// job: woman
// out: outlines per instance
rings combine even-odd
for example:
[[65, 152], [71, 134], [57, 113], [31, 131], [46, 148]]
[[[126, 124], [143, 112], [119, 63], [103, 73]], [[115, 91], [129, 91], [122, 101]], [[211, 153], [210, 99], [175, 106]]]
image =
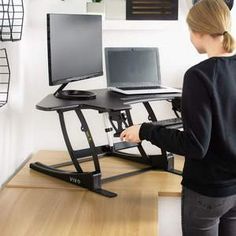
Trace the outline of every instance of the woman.
[[129, 127], [121, 133], [121, 139], [131, 142], [139, 142], [142, 140], [146, 140], [159, 147], [171, 152], [185, 156], [185, 163], [183, 171], [182, 212], [182, 228], [184, 236], [215, 236], [219, 235], [230, 236], [236, 235], [236, 116], [236, 56], [234, 53], [235, 42], [230, 33], [230, 12], [223, 0], [201, 0], [190, 9], [186, 20], [190, 30], [191, 41], [199, 53], [206, 53], [209, 58], [192, 67], [186, 72], [184, 79], [182, 99], [182, 105], [183, 131], [170, 129], [150, 123], [146, 123]]

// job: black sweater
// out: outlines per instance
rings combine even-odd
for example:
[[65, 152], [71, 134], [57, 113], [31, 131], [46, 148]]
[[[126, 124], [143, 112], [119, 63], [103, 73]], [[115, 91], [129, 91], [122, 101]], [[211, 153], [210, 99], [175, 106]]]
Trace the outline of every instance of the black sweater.
[[184, 77], [182, 100], [182, 105], [183, 131], [167, 128], [149, 123], [143, 123], [140, 129], [139, 135], [141, 140], [145, 139], [149, 141], [153, 144], [170, 152], [185, 156], [185, 163], [183, 171], [183, 176], [182, 185], [201, 194], [213, 197], [221, 197], [236, 194], [236, 55], [229, 57], [212, 57], [194, 66], [187, 71]]

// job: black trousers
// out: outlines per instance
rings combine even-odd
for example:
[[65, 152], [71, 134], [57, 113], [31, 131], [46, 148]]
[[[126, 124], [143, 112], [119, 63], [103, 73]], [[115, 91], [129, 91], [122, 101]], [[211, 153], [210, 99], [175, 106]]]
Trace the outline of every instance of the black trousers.
[[182, 195], [182, 226], [183, 236], [236, 236], [236, 195], [225, 197], [215, 198], [202, 195], [184, 187], [183, 186]]

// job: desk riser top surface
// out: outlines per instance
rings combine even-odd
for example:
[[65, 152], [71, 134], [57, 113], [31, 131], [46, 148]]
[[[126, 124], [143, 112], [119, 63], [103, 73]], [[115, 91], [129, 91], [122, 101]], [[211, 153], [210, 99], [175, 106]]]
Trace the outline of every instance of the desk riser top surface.
[[131, 109], [130, 103], [131, 104], [148, 101], [152, 101], [163, 100], [169, 99], [182, 96], [179, 94], [161, 94], [139, 95], [131, 95], [129, 96], [110, 91], [107, 89], [100, 89], [96, 90], [90, 90], [96, 94], [96, 99], [88, 100], [66, 100], [57, 98], [52, 94], [48, 95], [36, 105], [36, 108], [40, 110], [47, 111], [70, 110], [72, 110], [78, 107], [86, 109], [93, 109], [98, 110], [101, 112], [115, 111], [126, 110]]

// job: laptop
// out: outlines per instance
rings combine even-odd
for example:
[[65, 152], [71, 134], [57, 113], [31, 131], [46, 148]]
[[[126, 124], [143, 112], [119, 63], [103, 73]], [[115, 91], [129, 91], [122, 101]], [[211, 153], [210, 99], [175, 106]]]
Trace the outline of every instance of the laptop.
[[142, 48], [105, 48], [106, 73], [107, 77], [107, 81], [108, 89], [117, 92], [127, 95], [144, 94], [152, 94], [175, 93], [181, 93], [181, 90], [165, 86], [161, 84], [160, 68], [159, 61], [159, 55], [158, 48]]

